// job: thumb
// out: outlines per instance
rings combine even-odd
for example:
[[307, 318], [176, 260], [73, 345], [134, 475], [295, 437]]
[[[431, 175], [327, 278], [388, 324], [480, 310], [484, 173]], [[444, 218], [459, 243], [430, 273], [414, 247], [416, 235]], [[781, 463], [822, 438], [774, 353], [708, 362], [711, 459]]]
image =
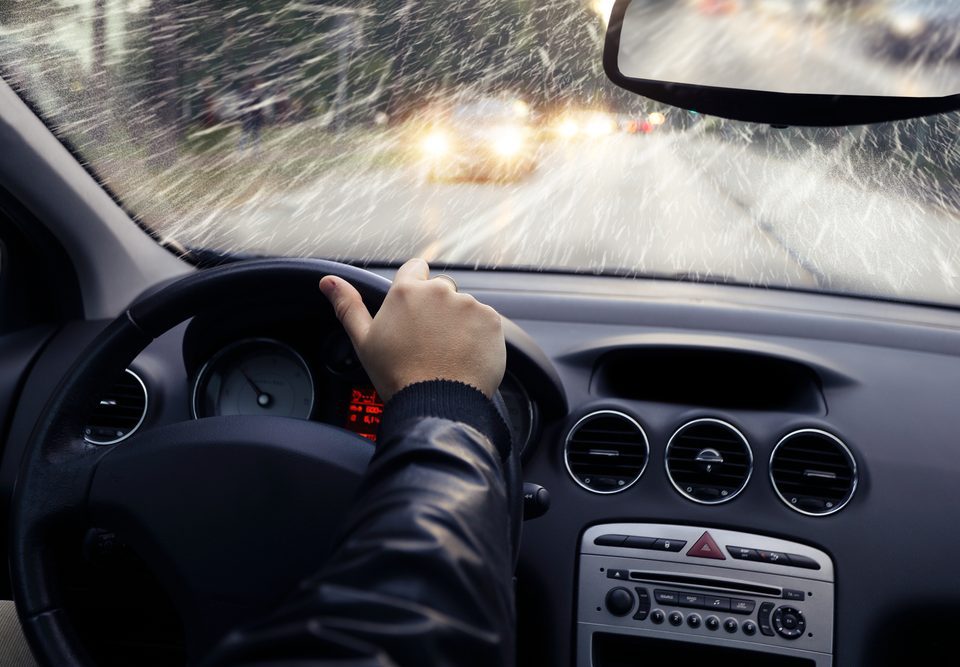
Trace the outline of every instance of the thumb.
[[325, 276], [319, 283], [320, 289], [330, 302], [334, 309], [335, 313], [351, 340], [355, 348], [359, 349], [369, 330], [372, 323], [372, 318], [366, 308], [358, 291], [349, 283], [341, 279], [331, 276]]

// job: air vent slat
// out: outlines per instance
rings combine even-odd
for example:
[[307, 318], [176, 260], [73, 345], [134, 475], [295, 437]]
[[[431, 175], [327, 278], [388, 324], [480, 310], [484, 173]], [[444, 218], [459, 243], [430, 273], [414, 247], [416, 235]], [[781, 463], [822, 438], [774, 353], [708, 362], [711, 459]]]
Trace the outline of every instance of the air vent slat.
[[609, 410], [590, 413], [577, 422], [567, 436], [564, 454], [568, 472], [579, 485], [592, 492], [607, 494], [623, 491], [637, 481], [642, 474], [649, 458], [649, 445], [644, 431], [635, 420], [620, 412]]
[[856, 463], [846, 445], [833, 435], [814, 429], [806, 429], [789, 434], [774, 448], [770, 462], [770, 472], [771, 480], [778, 495], [788, 507], [804, 514], [818, 516], [832, 514], [847, 504], [854, 493], [857, 484]]
[[116, 384], [104, 393], [90, 412], [83, 431], [84, 439], [93, 444], [103, 445], [117, 443], [129, 437], [138, 429], [146, 413], [148, 399], [145, 385], [137, 375], [127, 369]]
[[700, 503], [713, 504], [724, 502], [731, 499], [740, 493], [748, 481], [752, 472], [752, 453], [746, 440], [740, 432], [728, 423], [714, 419], [699, 419], [683, 425], [671, 438], [667, 446], [666, 457], [667, 472], [673, 486], [685, 497]]

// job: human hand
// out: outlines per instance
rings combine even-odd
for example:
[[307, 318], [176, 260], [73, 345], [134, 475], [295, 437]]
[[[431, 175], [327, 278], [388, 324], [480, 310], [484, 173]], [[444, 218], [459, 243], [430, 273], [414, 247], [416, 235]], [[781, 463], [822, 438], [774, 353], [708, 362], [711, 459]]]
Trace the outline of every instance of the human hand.
[[440, 278], [429, 279], [429, 267], [423, 259], [412, 259], [400, 267], [384, 302], [376, 316], [371, 318], [358, 291], [349, 283], [337, 277], [327, 276], [320, 281], [320, 289], [332, 304], [336, 314], [351, 340], [361, 362], [382, 399], [386, 401], [406, 386], [419, 382], [439, 379], [459, 381], [477, 388], [490, 398], [497, 390], [505, 372], [506, 352], [500, 317], [493, 308], [479, 303], [471, 295], [458, 293], [450, 281]]

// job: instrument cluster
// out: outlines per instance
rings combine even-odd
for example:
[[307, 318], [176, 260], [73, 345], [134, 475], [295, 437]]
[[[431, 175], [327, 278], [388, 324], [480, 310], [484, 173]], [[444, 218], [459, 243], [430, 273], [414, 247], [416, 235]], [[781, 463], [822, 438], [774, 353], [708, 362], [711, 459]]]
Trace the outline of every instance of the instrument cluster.
[[[384, 405], [362, 367], [347, 336], [336, 322], [325, 319], [308, 321], [279, 318], [268, 324], [194, 320], [185, 335], [184, 355], [191, 381], [191, 414], [196, 419], [224, 415], [259, 415], [315, 420], [344, 428], [375, 442]], [[535, 438], [538, 422], [538, 409], [520, 380], [509, 369], [500, 388], [514, 440], [523, 452]]]

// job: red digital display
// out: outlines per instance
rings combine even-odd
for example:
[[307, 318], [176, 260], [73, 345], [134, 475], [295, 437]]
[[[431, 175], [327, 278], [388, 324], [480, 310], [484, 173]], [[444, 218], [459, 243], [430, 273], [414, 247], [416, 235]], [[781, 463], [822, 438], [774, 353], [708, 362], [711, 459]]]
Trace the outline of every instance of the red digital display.
[[375, 442], [384, 406], [375, 389], [371, 387], [355, 388], [351, 389], [351, 396], [348, 408], [346, 428], [362, 436]]

